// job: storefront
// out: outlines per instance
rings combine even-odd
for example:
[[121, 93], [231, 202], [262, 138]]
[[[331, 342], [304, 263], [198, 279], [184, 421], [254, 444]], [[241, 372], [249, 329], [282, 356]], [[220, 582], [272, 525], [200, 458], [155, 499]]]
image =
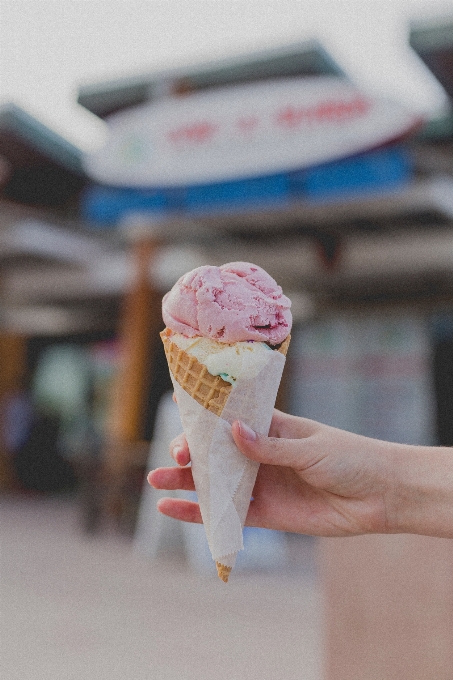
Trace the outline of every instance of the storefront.
[[[101, 228], [116, 226], [133, 241], [144, 283], [154, 271], [162, 250], [177, 252], [181, 272], [198, 264], [251, 260], [267, 269], [293, 298], [296, 324], [286, 375], [286, 406], [294, 412], [372, 436], [416, 443], [453, 444], [451, 425], [452, 392], [453, 188], [451, 129], [447, 124], [416, 129], [418, 120], [392, 104], [373, 101], [354, 88], [326, 55], [308, 73], [294, 65], [307, 64], [303, 47], [281, 60], [275, 54], [250, 57], [250, 64], [211, 65], [198, 73], [164, 74], [146, 82], [100, 86], [99, 91], [82, 92], [80, 100], [108, 119], [113, 134], [104, 152], [86, 162], [96, 183], [85, 196], [85, 213]], [[410, 623], [430, 610], [437, 593], [452, 601], [451, 581], [438, 567], [452, 558], [448, 546], [411, 536], [395, 545], [391, 537], [366, 537], [339, 545], [323, 538], [319, 543], [319, 564], [326, 593], [328, 678], [424, 677], [435, 668], [438, 677], [447, 677], [451, 656], [451, 619], [437, 607], [435, 633]], [[137, 367], [147, 363], [137, 333], [130, 340]], [[398, 612], [394, 609], [410, 570], [412, 588]], [[396, 616], [410, 632], [410, 640], [395, 626]], [[446, 653], [432, 654], [437, 639]], [[136, 327], [130, 301], [129, 327]], [[410, 671], [406, 674], [398, 660], [401, 655]], [[389, 656], [382, 659], [376, 649], [386, 649]], [[148, 251], [155, 259], [144, 266]], [[421, 557], [418, 571], [410, 566]]]
[[[210, 65], [196, 72], [158, 74], [146, 82], [149, 102], [143, 99], [145, 80], [139, 97], [137, 82], [81, 91], [79, 101], [105, 116], [111, 132], [106, 146], [85, 162], [93, 183], [84, 194], [84, 214], [100, 229], [117, 229], [133, 242], [147, 242], [155, 257], [151, 277], [163, 253], [178, 252], [180, 263], [174, 270], [175, 277], [191, 266], [208, 262], [215, 264], [238, 259], [254, 261], [266, 268], [294, 296], [296, 317], [303, 323], [307, 315], [324, 321], [348, 310], [375, 318], [398, 304], [397, 315], [428, 315], [447, 310], [453, 263], [450, 259], [453, 176], [424, 171], [412, 149], [422, 122], [394, 102], [373, 99], [355, 87], [319, 46], [303, 45], [280, 53], [270, 53], [227, 65]], [[154, 275], [154, 287], [162, 286]]]

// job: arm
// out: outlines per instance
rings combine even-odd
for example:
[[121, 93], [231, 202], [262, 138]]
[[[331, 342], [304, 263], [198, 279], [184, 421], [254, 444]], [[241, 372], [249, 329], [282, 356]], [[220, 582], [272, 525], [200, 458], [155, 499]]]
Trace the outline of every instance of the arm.
[[411, 533], [448, 538], [453, 538], [453, 448], [441, 447], [411, 446], [395, 446], [394, 465], [396, 473], [395, 495], [392, 501], [392, 510], [396, 531], [402, 533]]
[[[420, 447], [383, 442], [275, 411], [269, 437], [259, 436], [237, 421], [232, 425], [232, 435], [238, 447], [244, 455], [261, 463], [246, 524], [293, 532], [325, 536], [348, 536], [366, 533], [416, 533], [453, 538], [453, 449], [437, 447]], [[154, 487], [164, 489], [194, 489], [190, 467], [157, 469], [149, 474], [149, 481]], [[162, 499], [158, 505], [160, 512], [185, 521], [201, 522], [198, 504], [178, 499]], [[171, 453], [178, 465], [186, 466], [191, 456], [182, 434], [171, 444]]]

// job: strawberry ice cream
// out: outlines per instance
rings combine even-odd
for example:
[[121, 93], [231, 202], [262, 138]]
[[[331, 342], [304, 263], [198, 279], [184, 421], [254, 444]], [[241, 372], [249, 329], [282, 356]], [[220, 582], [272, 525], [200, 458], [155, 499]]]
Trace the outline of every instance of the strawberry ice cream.
[[292, 321], [290, 309], [291, 303], [271, 276], [258, 266], [243, 262], [235, 262], [219, 266], [202, 266], [182, 276], [163, 299], [163, 320], [168, 328], [187, 337], [201, 336], [222, 343], [230, 343], [250, 341], [265, 342], [275, 346], [283, 342], [290, 332]]
[[237, 553], [243, 548], [242, 532], [259, 464], [246, 458], [236, 448], [231, 435], [231, 423], [238, 418], [260, 434], [268, 434], [276, 397], [290, 340], [292, 318], [290, 310], [291, 303], [271, 276], [258, 266], [243, 261], [218, 266], [205, 266], [197, 268], [180, 278], [163, 300], [163, 318], [167, 327], [161, 334], [182, 422], [191, 453], [191, 470], [209, 545], [220, 578], [226, 582], [234, 565]]

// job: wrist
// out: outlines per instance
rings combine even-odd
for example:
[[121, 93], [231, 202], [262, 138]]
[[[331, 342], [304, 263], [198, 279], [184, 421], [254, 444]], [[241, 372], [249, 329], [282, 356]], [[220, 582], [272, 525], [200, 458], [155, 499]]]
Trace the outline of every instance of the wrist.
[[403, 445], [394, 444], [392, 453], [393, 461], [393, 473], [391, 483], [392, 492], [389, 504], [389, 531], [393, 533], [410, 533], [449, 538], [453, 538], [453, 448]]

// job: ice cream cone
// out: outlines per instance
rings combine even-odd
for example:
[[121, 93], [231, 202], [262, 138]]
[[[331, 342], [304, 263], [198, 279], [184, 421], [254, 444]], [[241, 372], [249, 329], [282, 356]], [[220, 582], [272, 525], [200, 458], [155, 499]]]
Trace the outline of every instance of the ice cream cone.
[[[161, 334], [170, 371], [174, 380], [182, 389], [186, 393], [205, 409], [220, 418], [231, 392], [234, 387], [219, 376], [215, 376], [209, 373], [205, 365], [198, 361], [195, 357], [179, 347], [172, 339], [172, 331], [166, 328]], [[245, 520], [246, 508], [249, 502], [257, 467], [245, 488], [240, 493], [244, 495], [243, 502], [243, 510], [240, 514], [242, 526]], [[215, 559], [219, 579], [226, 583], [233, 568]], [[291, 340], [289, 335], [276, 350], [285, 357]], [[179, 407], [185, 409], [178, 399]]]
[[162, 315], [166, 328], [161, 334], [187, 443], [191, 451], [191, 470], [208, 544], [220, 578], [226, 583], [239, 551], [243, 549], [243, 530], [259, 467], [259, 463], [244, 456], [235, 444], [230, 427], [238, 418], [260, 435], [268, 434], [289, 343], [292, 320], [291, 303], [275, 280], [259, 266], [245, 262], [231, 262], [219, 267], [206, 265], [185, 273], [165, 295], [162, 302]]
[[217, 571], [219, 577], [223, 582], [227, 583], [229, 578], [229, 575], [232, 569], [232, 567], [228, 567], [216, 561], [216, 565]]
[[[194, 356], [179, 348], [171, 339], [171, 331], [166, 329], [160, 333], [169, 367], [174, 378], [185, 391], [194, 399], [205, 408], [216, 415], [220, 416], [222, 412], [233, 386], [218, 376], [211, 375], [204, 364], [200, 363]], [[286, 356], [290, 341], [290, 334], [276, 351]]]

